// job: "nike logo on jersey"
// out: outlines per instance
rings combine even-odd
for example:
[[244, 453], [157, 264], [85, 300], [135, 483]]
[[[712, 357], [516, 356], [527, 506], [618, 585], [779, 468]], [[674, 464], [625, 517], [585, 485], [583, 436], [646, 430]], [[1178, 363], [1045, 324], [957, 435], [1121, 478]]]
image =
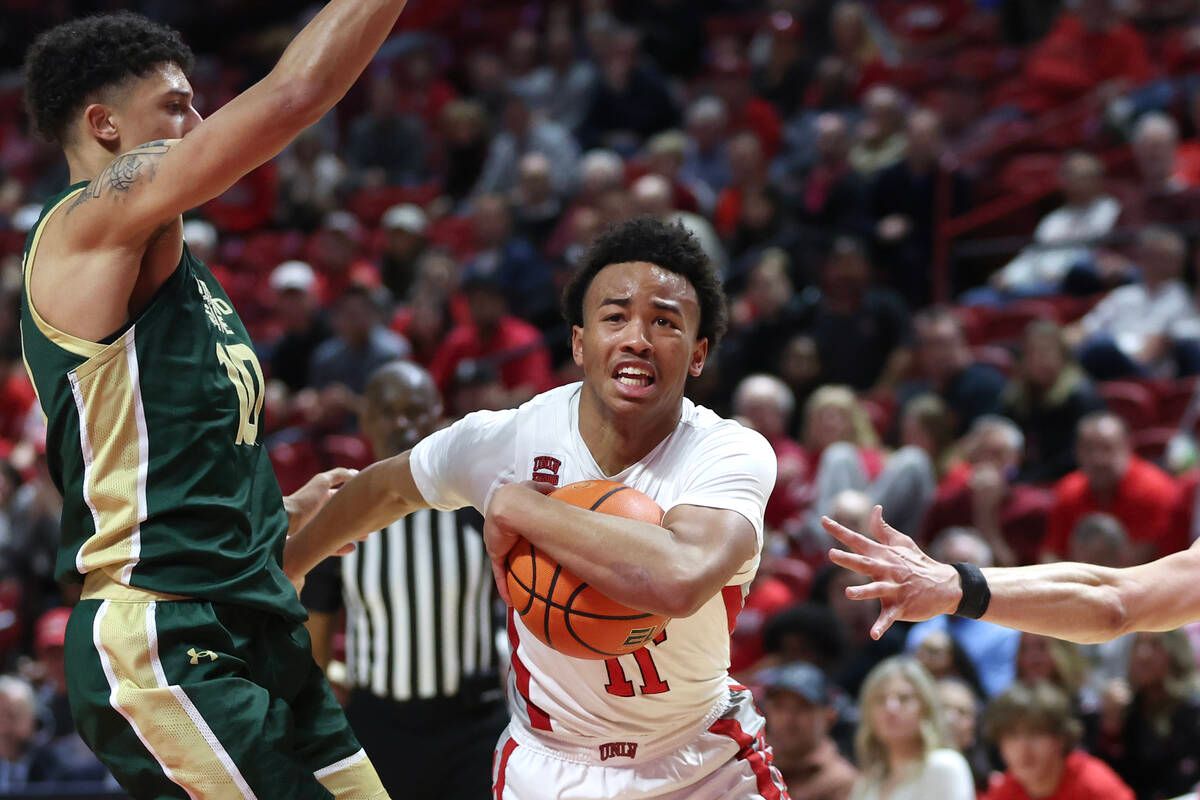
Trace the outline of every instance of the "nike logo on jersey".
[[201, 658], [208, 658], [211, 662], [215, 662], [218, 658], [218, 654], [210, 650], [202, 650], [198, 651], [194, 648], [189, 648], [187, 653], [190, 657], [190, 665], [198, 665]]

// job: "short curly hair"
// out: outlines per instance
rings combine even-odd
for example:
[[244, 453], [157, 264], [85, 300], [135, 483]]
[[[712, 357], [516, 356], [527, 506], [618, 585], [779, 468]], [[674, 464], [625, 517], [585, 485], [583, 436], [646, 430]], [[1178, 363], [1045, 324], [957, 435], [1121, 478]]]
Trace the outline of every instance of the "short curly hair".
[[684, 277], [696, 291], [700, 308], [699, 338], [708, 339], [710, 352], [714, 352], [728, 325], [727, 301], [719, 276], [694, 235], [680, 223], [667, 223], [651, 217], [640, 217], [611, 227], [599, 235], [580, 260], [576, 270], [563, 290], [562, 309], [568, 324], [582, 327], [584, 297], [595, 276], [608, 265], [635, 262], [647, 262]]
[[71, 118], [81, 110], [89, 97], [100, 90], [117, 86], [130, 79], [145, 76], [158, 64], [174, 63], [187, 73], [192, 67], [195, 56], [176, 31], [129, 11], [89, 16], [67, 22], [43, 32], [27, 51], [24, 66], [26, 108], [39, 134], [51, 142], [63, 144], [68, 140]]

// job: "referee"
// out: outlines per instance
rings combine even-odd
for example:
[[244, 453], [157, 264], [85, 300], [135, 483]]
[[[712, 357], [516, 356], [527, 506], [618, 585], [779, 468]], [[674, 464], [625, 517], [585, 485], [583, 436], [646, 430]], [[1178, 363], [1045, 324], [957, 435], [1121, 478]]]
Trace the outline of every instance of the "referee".
[[[345, 607], [347, 679], [351, 692], [345, 713], [391, 796], [415, 800], [476, 800], [490, 796], [492, 750], [508, 719], [499, 682], [493, 611], [493, 580], [482, 537], [483, 518], [471, 508], [451, 513], [427, 509], [410, 514], [359, 544], [355, 552], [341, 559], [330, 559], [309, 575], [301, 597], [309, 610], [314, 656], [323, 668], [328, 666], [338, 611]], [[367, 382], [361, 426], [379, 460], [407, 450], [437, 427], [443, 409], [436, 387], [427, 371], [409, 362], [393, 362], [378, 369]]]

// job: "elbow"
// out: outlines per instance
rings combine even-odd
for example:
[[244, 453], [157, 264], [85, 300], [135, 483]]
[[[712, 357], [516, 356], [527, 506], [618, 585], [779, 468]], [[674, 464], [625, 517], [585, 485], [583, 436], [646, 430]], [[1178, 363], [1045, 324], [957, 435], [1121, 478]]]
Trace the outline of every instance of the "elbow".
[[663, 590], [657, 600], [657, 613], [664, 614], [673, 619], [687, 618], [695, 614], [716, 594], [707, 582], [693, 577], [677, 577], [676, 579], [662, 582]]
[[277, 123], [291, 128], [302, 129], [316, 123], [328, 110], [331, 105], [328, 99], [328, 92], [324, 89], [320, 80], [315, 78], [292, 78], [282, 83], [272, 91], [271, 102], [273, 109], [272, 117]]
[[1092, 625], [1076, 637], [1070, 637], [1080, 644], [1096, 644], [1112, 640], [1133, 631], [1135, 627], [1129, 609], [1127, 600], [1115, 586], [1101, 586], [1096, 589], [1100, 596], [1094, 606], [1096, 616]]

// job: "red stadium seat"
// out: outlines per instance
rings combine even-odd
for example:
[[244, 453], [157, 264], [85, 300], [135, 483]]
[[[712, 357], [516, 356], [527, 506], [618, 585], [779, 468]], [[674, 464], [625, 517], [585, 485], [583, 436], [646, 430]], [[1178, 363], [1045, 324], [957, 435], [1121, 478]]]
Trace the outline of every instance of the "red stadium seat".
[[321, 440], [321, 448], [325, 462], [331, 467], [342, 467], [359, 470], [364, 469], [373, 462], [371, 449], [367, 442], [357, 436], [339, 435], [328, 435]]
[[996, 344], [1011, 343], [1019, 341], [1030, 323], [1040, 319], [1049, 319], [1057, 321], [1057, 312], [1054, 304], [1038, 300], [1025, 300], [1012, 303], [1006, 307], [988, 312], [982, 323], [981, 344]]
[[1153, 461], [1159, 461], [1163, 456], [1169, 442], [1176, 432], [1175, 428], [1161, 427], [1155, 427], [1136, 431], [1133, 435], [1133, 446], [1135, 451], [1140, 457]]
[[269, 453], [281, 490], [285, 495], [294, 492], [302, 486], [314, 475], [322, 470], [322, 463], [311, 443], [305, 439], [294, 442], [285, 442], [272, 446]]
[[1170, 382], [1166, 382], [1158, 388], [1158, 421], [1160, 425], [1176, 428], [1180, 425], [1181, 421], [1197, 390], [1197, 382], [1195, 378], [1189, 378]]
[[1111, 412], [1122, 418], [1132, 431], [1143, 430], [1155, 425], [1157, 421], [1157, 399], [1151, 390], [1144, 385], [1133, 381], [1112, 381], [1103, 383], [1098, 386], [1099, 392]]

